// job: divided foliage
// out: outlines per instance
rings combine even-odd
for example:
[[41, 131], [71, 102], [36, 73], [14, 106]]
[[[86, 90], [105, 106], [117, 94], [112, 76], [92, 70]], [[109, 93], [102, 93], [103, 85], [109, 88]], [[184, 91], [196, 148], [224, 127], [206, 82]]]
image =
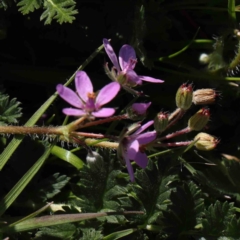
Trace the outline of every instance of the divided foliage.
[[21, 113], [22, 108], [19, 107], [20, 103], [21, 102], [18, 102], [16, 98], [14, 98], [10, 100], [8, 95], [1, 92], [0, 93], [0, 125], [3, 125], [14, 124], [18, 122], [18, 120], [16, 120], [22, 116], [22, 111]]
[[33, 12], [37, 9], [41, 8], [45, 9], [40, 18], [40, 20], [45, 20], [45, 24], [51, 24], [52, 20], [56, 19], [58, 23], [62, 24], [63, 23], [72, 23], [75, 18], [73, 15], [75, 15], [79, 12], [75, 9], [76, 2], [72, 0], [21, 0], [17, 5], [19, 8], [20, 6], [19, 11], [24, 15], [31, 13], [29, 12]]

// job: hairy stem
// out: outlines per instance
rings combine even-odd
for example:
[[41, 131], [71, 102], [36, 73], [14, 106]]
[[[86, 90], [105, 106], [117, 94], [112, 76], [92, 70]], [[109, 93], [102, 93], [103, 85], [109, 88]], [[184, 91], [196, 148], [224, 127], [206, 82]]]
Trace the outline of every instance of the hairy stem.
[[61, 135], [63, 134], [62, 129], [61, 127], [41, 127], [35, 126], [31, 127], [23, 126], [0, 126], [0, 134], [19, 134], [23, 135], [32, 134], [41, 134], [39, 135], [48, 134]]
[[183, 134], [189, 133], [191, 130], [189, 127], [187, 127], [183, 129], [167, 135], [161, 138], [160, 138], [156, 140], [161, 141], [169, 139]]

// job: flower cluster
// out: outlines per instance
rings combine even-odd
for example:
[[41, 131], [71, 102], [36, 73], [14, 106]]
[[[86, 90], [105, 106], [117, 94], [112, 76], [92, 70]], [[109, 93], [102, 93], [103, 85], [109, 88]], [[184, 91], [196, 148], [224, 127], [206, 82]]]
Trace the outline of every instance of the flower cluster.
[[[158, 79], [147, 76], [140, 76], [134, 71], [137, 61], [136, 54], [133, 48], [129, 45], [123, 45], [120, 50], [118, 59], [112, 47], [107, 39], [103, 39], [103, 43], [105, 50], [113, 65], [110, 71], [106, 63], [105, 69], [112, 82], [103, 87], [100, 91], [94, 92], [92, 83], [85, 71], [77, 71], [75, 78], [75, 84], [76, 92], [59, 83], [56, 88], [59, 96], [72, 106], [72, 108], [65, 108], [62, 110], [65, 115], [78, 117], [82, 117], [70, 124], [64, 129], [77, 142], [78, 136], [85, 137], [105, 138], [103, 135], [76, 132], [83, 120], [87, 118], [89, 122], [84, 125], [84, 127], [122, 119], [130, 119], [134, 121], [143, 121], [151, 102], [141, 103], [134, 103], [126, 109], [125, 114], [114, 117], [115, 112], [115, 108], [102, 107], [116, 97], [122, 87], [126, 90], [131, 92], [133, 87], [140, 85], [145, 81], [155, 83], [162, 83], [163, 80]], [[203, 129], [210, 118], [210, 114], [208, 108], [203, 108], [190, 118], [186, 128], [171, 134], [164, 136], [166, 137], [156, 138], [161, 134], [178, 120], [191, 106], [193, 102], [196, 105], [203, 105], [209, 103], [214, 103], [216, 95], [215, 91], [210, 89], [203, 89], [194, 92], [191, 84], [183, 84], [178, 90], [176, 96], [176, 111], [171, 114], [160, 111], [154, 119], [142, 125], [141, 122], [136, 123], [125, 129], [118, 139], [117, 143], [110, 142], [100, 145], [103, 147], [112, 147], [117, 148], [117, 154], [119, 159], [123, 161], [127, 168], [131, 182], [135, 181], [134, 173], [131, 161], [134, 161], [140, 168], [146, 168], [148, 162], [148, 158], [145, 152], [149, 147], [174, 146], [189, 145], [192, 141], [177, 143], [165, 143], [164, 141], [179, 135], [192, 131], [198, 131]], [[203, 150], [213, 149], [219, 141], [209, 135], [208, 137], [197, 137], [195, 145], [198, 149]], [[94, 152], [84, 143], [89, 153], [87, 157], [88, 164], [95, 169], [103, 166], [103, 159], [98, 153]], [[143, 132], [153, 125], [155, 130]], [[212, 142], [211, 147], [202, 147], [209, 144], [210, 140]], [[96, 121], [95, 118], [105, 118]], [[97, 162], [101, 164], [94, 168]]]

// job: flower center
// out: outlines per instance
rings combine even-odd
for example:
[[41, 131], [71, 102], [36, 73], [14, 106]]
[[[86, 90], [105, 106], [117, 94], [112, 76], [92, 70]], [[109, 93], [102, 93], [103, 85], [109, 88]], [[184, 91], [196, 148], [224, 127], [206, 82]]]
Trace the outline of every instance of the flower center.
[[139, 148], [139, 151], [142, 153], [144, 153], [146, 149], [146, 146], [145, 145], [141, 145]]
[[88, 92], [87, 95], [88, 99], [85, 104], [85, 110], [88, 112], [92, 112], [96, 110], [96, 108], [95, 104], [96, 94], [93, 92]]
[[89, 99], [91, 99], [95, 100], [96, 96], [96, 94], [94, 92], [92, 93], [89, 92], [87, 95]]

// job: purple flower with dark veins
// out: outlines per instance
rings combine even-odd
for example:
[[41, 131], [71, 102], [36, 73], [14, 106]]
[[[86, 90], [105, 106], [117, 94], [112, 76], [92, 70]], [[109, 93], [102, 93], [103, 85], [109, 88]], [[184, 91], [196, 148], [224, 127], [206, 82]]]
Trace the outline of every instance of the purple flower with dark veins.
[[[153, 124], [153, 121], [148, 122], [142, 126], [138, 125], [131, 130], [130, 130], [126, 133], [124, 135], [120, 141], [118, 151], [118, 156], [125, 161], [131, 181], [134, 182], [134, 174], [132, 166], [130, 161], [135, 161], [137, 165], [141, 167], [142, 168], [146, 168], [148, 161], [147, 155], [145, 153], [145, 146], [156, 138], [157, 134], [156, 131], [154, 131], [143, 133], [142, 132], [146, 129]], [[131, 133], [135, 131], [135, 133], [131, 134]]]
[[144, 81], [156, 83], [161, 83], [165, 81], [158, 79], [157, 79], [147, 76], [143, 76], [137, 75], [137, 74], [134, 70], [137, 60], [135, 51], [132, 46], [126, 44], [122, 46], [119, 52], [119, 60], [118, 62], [117, 57], [112, 47], [107, 39], [103, 39], [103, 42], [105, 50], [110, 59], [114, 66], [111, 71], [109, 70], [107, 65], [104, 67], [106, 67], [106, 71], [111, 79], [118, 82], [124, 86], [133, 87], [137, 85], [141, 85], [143, 80]]
[[56, 88], [58, 93], [64, 100], [76, 108], [63, 108], [63, 114], [71, 116], [79, 116], [90, 115], [98, 118], [111, 117], [115, 112], [115, 108], [102, 108], [102, 106], [109, 102], [116, 96], [120, 89], [120, 83], [115, 82], [108, 84], [101, 89], [97, 94], [93, 92], [93, 88], [92, 83], [90, 79], [87, 74], [83, 71], [77, 71], [75, 78], [75, 82], [76, 92], [65, 86], [59, 83]]

